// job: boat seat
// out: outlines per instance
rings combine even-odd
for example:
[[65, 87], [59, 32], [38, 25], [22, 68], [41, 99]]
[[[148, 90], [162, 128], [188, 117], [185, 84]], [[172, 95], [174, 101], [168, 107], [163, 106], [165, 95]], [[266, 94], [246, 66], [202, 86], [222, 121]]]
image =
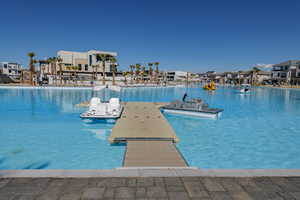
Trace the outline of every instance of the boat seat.
[[89, 111], [96, 111], [98, 107], [99, 104], [101, 104], [101, 99], [97, 97], [93, 97], [90, 102]]
[[96, 111], [97, 114], [100, 115], [105, 115], [107, 111], [107, 104], [105, 103], [101, 103], [99, 104], [98, 105]]
[[111, 98], [109, 101], [108, 108], [108, 112], [119, 111], [121, 106], [120, 103], [120, 102], [119, 98]]

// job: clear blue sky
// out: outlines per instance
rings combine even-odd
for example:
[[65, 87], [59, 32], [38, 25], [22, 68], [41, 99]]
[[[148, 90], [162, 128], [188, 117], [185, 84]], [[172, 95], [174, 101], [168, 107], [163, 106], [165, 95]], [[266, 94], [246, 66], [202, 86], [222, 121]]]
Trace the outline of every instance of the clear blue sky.
[[27, 53], [33, 50], [37, 55], [37, 59], [55, 55], [58, 50], [84, 51], [92, 49], [115, 51], [119, 54], [118, 58], [122, 69], [126, 69], [129, 64], [140, 63], [147, 63], [151, 61], [160, 61], [162, 69], [185, 69], [190, 71], [201, 72], [209, 70], [223, 71], [249, 68], [257, 63], [276, 63], [290, 59], [300, 59], [300, 1], [265, 1], [261, 0], [241, 1], [221, 0], [217, 1], [185, 0], [123, 0], [107, 1], [98, 0], [74, 1], [53, 0], [49, 1], [35, 0], [13, 0], [9, 1], [1, 1], [0, 6], [0, 61], [15, 61], [20, 62], [26, 66], [28, 62]]

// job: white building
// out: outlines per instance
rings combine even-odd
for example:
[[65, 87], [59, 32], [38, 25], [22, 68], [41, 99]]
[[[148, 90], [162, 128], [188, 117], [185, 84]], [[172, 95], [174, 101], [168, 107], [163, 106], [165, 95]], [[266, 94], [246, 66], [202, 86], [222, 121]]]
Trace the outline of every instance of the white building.
[[0, 70], [2, 74], [5, 74], [14, 79], [20, 79], [22, 67], [21, 65], [17, 63], [5, 62], [0, 62]]
[[185, 81], [187, 77], [188, 72], [180, 71], [168, 71], [167, 74], [167, 80], [170, 81]]
[[199, 81], [200, 79], [198, 74], [189, 72], [181, 71], [168, 71], [167, 74], [167, 80], [170, 81], [185, 81], [187, 80], [187, 76], [188, 76], [188, 80], [191, 81]]
[[[41, 67], [41, 73], [43, 78], [47, 77], [49, 84], [60, 82], [65, 83], [70, 82], [70, 80], [74, 80], [83, 82], [86, 81], [99, 80], [102, 76], [102, 63], [97, 60], [97, 54], [107, 54], [116, 57], [118, 53], [114, 52], [110, 52], [91, 50], [86, 52], [82, 52], [66, 51], [62, 50], [57, 52], [57, 57], [61, 58], [62, 62], [58, 63], [42, 64]], [[106, 79], [111, 79], [112, 73], [112, 63], [108, 62], [105, 62], [105, 71]], [[58, 81], [59, 78], [62, 81]]]
[[[96, 55], [99, 54], [107, 54], [116, 57], [118, 53], [114, 52], [110, 52], [102, 51], [91, 50], [87, 52], [80, 52], [66, 51], [60, 50], [62, 51], [58, 51], [57, 56], [63, 59], [62, 63], [66, 66], [77, 66], [79, 69], [79, 71], [86, 72], [93, 72], [93, 70], [92, 66], [101, 64], [97, 59]], [[107, 62], [105, 68], [105, 72], [112, 72], [111, 65], [111, 64]]]
[[296, 70], [296, 77], [299, 78], [300, 78], [300, 60], [298, 63], [297, 61]]
[[282, 83], [295, 84], [297, 81], [297, 63], [299, 63], [300, 61], [298, 60], [288, 60], [288, 61], [273, 65], [272, 74], [272, 82], [275, 83]]

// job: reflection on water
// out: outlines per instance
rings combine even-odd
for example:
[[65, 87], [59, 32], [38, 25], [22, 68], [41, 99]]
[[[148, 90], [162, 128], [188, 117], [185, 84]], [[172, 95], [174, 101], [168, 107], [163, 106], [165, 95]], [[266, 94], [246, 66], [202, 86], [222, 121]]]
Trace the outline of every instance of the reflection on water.
[[75, 105], [81, 102], [89, 101], [94, 96], [98, 96], [101, 100], [106, 101], [113, 97], [119, 97], [123, 101], [138, 101], [161, 102], [168, 102], [177, 99], [181, 99], [185, 92], [187, 92], [189, 98], [199, 97], [205, 99], [208, 103], [215, 104], [222, 108], [223, 101], [238, 101], [258, 104], [261, 102], [283, 107], [291, 112], [295, 111], [295, 106], [299, 109], [299, 104], [300, 94], [299, 90], [293, 89], [281, 89], [257, 88], [246, 94], [240, 94], [237, 90], [220, 87], [219, 90], [212, 92], [204, 91], [200, 88], [163, 88], [159, 89], [155, 88], [126, 88], [119, 92], [109, 90], [93, 91], [90, 89], [74, 90], [44, 89], [37, 89], [33, 90], [27, 89], [0, 89], [2, 107], [10, 110], [19, 109], [19, 107], [9, 106], [7, 107], [7, 103], [11, 105], [16, 102], [11, 97], [16, 97], [16, 100], [22, 101], [22, 109], [30, 109], [32, 114], [40, 111], [36, 109], [40, 109], [39, 104], [45, 102], [58, 106], [62, 112], [72, 112], [82, 110], [82, 108], [76, 108]]
[[224, 112], [220, 120], [210, 120], [172, 115], [165, 115], [174, 128], [180, 139], [179, 148], [192, 166], [212, 168], [232, 168], [236, 166], [242, 168], [253, 168], [257, 167], [268, 168], [273, 166], [291, 168], [300, 167], [300, 158], [296, 158], [300, 153], [297, 149], [300, 145], [300, 90], [291, 89], [254, 88], [250, 94], [240, 94], [233, 88], [220, 87], [216, 92], [203, 91], [199, 86], [189, 88], [124, 88], [120, 93], [108, 90], [94, 92], [88, 89], [76, 90], [41, 89], [0, 89], [0, 140], [1, 144], [0, 153], [0, 169], [40, 168], [55, 169], [98, 169], [120, 167], [124, 151], [124, 146], [110, 145], [107, 140], [114, 124], [97, 121], [81, 120], [78, 115], [87, 109], [74, 106], [85, 101], [89, 101], [91, 97], [96, 96], [106, 101], [113, 97], [119, 97], [124, 101], [134, 101], [167, 102], [179, 99], [187, 92], [189, 98], [201, 97], [212, 107], [223, 108]]

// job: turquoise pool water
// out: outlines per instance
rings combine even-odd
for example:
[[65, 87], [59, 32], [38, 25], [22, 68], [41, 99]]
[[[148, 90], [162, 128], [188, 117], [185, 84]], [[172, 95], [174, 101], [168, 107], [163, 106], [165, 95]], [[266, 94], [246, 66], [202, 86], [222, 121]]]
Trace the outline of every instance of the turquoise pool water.
[[[300, 168], [300, 90], [284, 89], [257, 88], [249, 95], [240, 95], [232, 88], [221, 88], [212, 94], [195, 87], [187, 90], [190, 97], [200, 97], [207, 101], [211, 106], [225, 109], [221, 118], [217, 120], [204, 119], [166, 114], [166, 118], [174, 128], [180, 140], [178, 147], [190, 165], [202, 168], [225, 168], [229, 169], [264, 168]], [[113, 146], [109, 144], [107, 139], [114, 124], [100, 123], [86, 123], [79, 118], [79, 114], [85, 110], [74, 105], [88, 100], [94, 95], [106, 100], [119, 94], [115, 92], [102, 91], [93, 94], [91, 90], [28, 89], [0, 89], [0, 169], [105, 169], [121, 167], [125, 146]], [[177, 98], [181, 98], [186, 90], [185, 88], [174, 88], [150, 89], [135, 88], [126, 89], [120, 94], [123, 101], [157, 101], [166, 102]]]

